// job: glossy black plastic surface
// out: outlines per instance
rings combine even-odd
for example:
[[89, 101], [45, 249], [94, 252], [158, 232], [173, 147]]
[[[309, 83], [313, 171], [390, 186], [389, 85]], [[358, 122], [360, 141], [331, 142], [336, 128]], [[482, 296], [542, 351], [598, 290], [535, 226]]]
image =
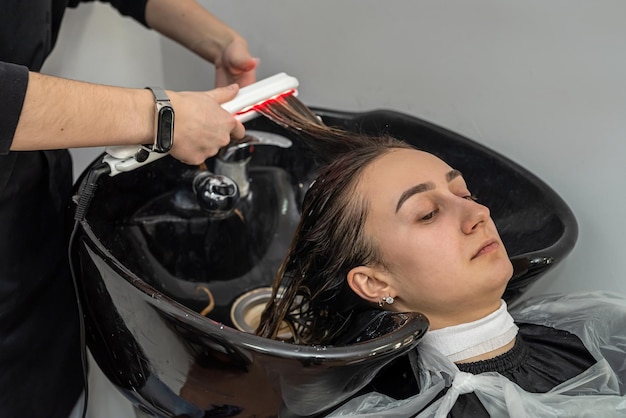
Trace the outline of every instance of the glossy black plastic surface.
[[[379, 327], [365, 329], [355, 337], [362, 342], [339, 347], [305, 347], [264, 339], [235, 329], [231, 314], [234, 302], [251, 290], [268, 286], [288, 246], [299, 215], [300, 202], [314, 174], [315, 165], [289, 132], [262, 117], [247, 123], [248, 128], [276, 133], [293, 140], [292, 148], [260, 147], [252, 154], [248, 167], [250, 190], [230, 216], [210, 217], [198, 203], [191, 184], [199, 170], [166, 157], [130, 173], [102, 179], [72, 247], [73, 263], [76, 268], [86, 320], [89, 348], [106, 376], [143, 410], [161, 416], [318, 416], [354, 395], [387, 364], [415, 346], [427, 328], [427, 320], [418, 314], [397, 314], [379, 321]], [[510, 160], [470, 140], [416, 118], [390, 111], [353, 113], [314, 109], [327, 124], [368, 133], [388, 133], [436, 154], [464, 173], [472, 191], [490, 208], [516, 268], [505, 297], [511, 302], [519, 298], [527, 287], [568, 254], [575, 244], [577, 233], [576, 219], [558, 195], [538, 178]], [[198, 312], [212, 305], [206, 318]]]

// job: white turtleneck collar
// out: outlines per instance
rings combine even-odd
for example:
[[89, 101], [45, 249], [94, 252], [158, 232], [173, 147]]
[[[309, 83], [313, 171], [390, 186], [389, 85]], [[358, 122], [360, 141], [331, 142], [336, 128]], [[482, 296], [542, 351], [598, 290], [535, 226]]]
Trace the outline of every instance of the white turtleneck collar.
[[484, 354], [502, 347], [509, 343], [517, 335], [518, 329], [507, 309], [506, 301], [502, 300], [500, 308], [487, 316], [478, 320], [427, 332], [420, 344], [429, 346], [444, 354], [451, 362], [456, 362]]

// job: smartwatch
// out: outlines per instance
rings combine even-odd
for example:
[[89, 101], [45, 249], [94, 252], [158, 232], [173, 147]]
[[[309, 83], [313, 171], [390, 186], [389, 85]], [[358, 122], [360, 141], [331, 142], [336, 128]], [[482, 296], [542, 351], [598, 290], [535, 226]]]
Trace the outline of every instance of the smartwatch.
[[165, 153], [171, 150], [173, 144], [174, 124], [174, 111], [169, 98], [164, 90], [159, 87], [147, 87], [145, 88], [151, 90], [155, 100], [156, 109], [155, 110], [155, 138], [150, 150], [160, 153]]

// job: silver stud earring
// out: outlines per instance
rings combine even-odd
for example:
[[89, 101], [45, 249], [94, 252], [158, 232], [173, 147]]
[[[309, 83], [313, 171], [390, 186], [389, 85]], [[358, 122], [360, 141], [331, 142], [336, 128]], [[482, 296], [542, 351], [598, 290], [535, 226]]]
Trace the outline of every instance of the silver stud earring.
[[378, 302], [379, 307], [383, 307], [386, 304], [390, 305], [394, 303], [394, 298], [390, 296], [387, 296], [387, 297], [380, 298], [382, 299]]

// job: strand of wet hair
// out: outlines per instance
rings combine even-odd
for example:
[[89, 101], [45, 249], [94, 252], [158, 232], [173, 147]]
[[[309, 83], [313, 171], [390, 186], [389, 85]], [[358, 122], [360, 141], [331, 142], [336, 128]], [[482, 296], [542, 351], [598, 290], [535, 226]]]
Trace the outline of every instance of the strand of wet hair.
[[303, 144], [311, 150], [317, 162], [321, 164], [329, 163], [345, 153], [359, 149], [364, 146], [381, 140], [381, 136], [372, 136], [362, 133], [356, 133], [348, 130], [326, 125], [312, 110], [293, 95], [286, 95], [258, 106], [255, 110], [275, 123], [303, 139]]
[[[283, 322], [291, 329], [292, 335], [291, 341], [297, 344], [323, 344], [334, 341], [350, 324], [353, 314], [352, 309], [341, 312], [330, 308], [330, 304], [325, 295], [334, 291], [323, 286], [312, 293], [301, 274], [311, 268], [300, 263], [296, 266], [290, 265], [295, 255], [295, 239], [291, 244], [288, 253], [275, 278], [271, 300], [261, 316], [261, 321], [256, 331], [257, 335], [275, 339]], [[372, 147], [408, 147], [408, 145], [387, 135], [373, 136], [328, 126], [320, 118], [298, 99], [294, 96], [286, 96], [254, 109], [258, 112], [302, 139], [301, 143], [311, 151], [317, 163], [328, 167], [345, 155], [354, 153], [359, 154]], [[300, 236], [303, 225], [301, 220], [295, 235]]]

